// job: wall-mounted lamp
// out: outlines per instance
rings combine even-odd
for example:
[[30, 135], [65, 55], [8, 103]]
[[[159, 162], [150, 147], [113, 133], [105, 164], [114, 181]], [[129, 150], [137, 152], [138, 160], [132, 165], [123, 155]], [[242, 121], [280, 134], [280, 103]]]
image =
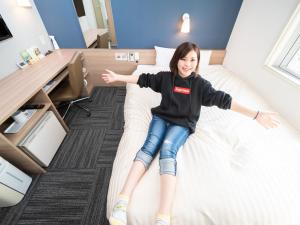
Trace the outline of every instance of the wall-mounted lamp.
[[184, 33], [189, 33], [190, 31], [190, 17], [188, 13], [184, 13], [182, 17], [183, 22], [182, 23], [181, 28], [181, 32]]
[[17, 5], [21, 7], [32, 7], [30, 0], [17, 0]]

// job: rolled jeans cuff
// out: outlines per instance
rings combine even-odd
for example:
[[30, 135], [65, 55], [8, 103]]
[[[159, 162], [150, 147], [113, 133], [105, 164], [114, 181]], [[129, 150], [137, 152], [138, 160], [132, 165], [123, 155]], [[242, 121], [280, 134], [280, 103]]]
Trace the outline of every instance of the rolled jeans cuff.
[[141, 150], [140, 149], [137, 153], [135, 159], [134, 157], [134, 161], [141, 161], [144, 165], [147, 170], [149, 166], [153, 158], [153, 157], [147, 154]]
[[159, 160], [160, 170], [160, 175], [165, 174], [173, 175], [176, 176], [176, 170], [177, 164], [176, 159], [170, 158], [163, 158], [165, 159], [161, 159]]

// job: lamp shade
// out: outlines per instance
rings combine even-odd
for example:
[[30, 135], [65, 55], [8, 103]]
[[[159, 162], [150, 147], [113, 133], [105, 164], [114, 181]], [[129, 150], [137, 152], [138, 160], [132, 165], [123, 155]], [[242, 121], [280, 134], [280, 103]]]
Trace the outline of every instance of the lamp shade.
[[183, 23], [182, 21], [181, 32], [184, 33], [189, 33], [190, 31], [190, 17], [188, 13], [184, 13], [182, 17]]

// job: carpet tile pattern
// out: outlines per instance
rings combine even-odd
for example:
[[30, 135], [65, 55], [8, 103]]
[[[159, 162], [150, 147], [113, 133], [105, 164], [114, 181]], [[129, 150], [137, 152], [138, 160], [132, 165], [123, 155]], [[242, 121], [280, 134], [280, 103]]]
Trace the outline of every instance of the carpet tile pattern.
[[88, 107], [91, 111], [91, 116], [87, 117], [85, 112], [76, 107], [72, 107], [65, 120], [71, 130], [68, 133], [48, 168], [45, 174], [33, 176], [33, 181], [27, 193], [22, 201], [16, 206], [4, 208], [0, 208], [0, 225], [109, 225], [106, 216], [106, 199], [113, 162], [119, 142], [123, 133], [124, 120], [123, 113], [123, 108], [126, 91], [126, 87], [96, 87], [93, 92], [90, 101], [81, 102], [80, 104]]

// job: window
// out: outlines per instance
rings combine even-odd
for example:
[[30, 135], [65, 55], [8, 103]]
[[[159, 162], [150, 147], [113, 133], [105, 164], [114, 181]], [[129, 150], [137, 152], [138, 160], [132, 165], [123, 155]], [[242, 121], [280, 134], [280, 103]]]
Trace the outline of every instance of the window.
[[265, 65], [277, 74], [296, 85], [300, 88], [300, 4], [299, 4], [281, 35], [267, 59]]

